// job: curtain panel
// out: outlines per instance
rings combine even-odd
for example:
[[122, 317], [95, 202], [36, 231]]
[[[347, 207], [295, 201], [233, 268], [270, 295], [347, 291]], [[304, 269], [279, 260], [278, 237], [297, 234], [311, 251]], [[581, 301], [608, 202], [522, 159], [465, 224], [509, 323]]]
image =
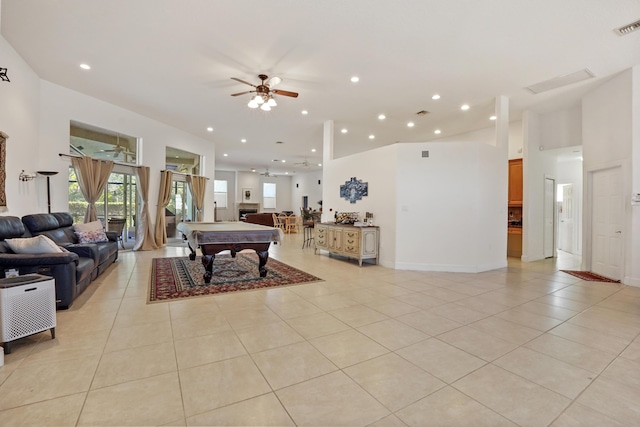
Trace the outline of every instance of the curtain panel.
[[94, 159], [88, 156], [82, 157], [72, 157], [71, 160], [77, 176], [79, 187], [84, 197], [88, 204], [84, 219], [85, 223], [91, 222], [97, 220], [97, 215], [95, 205], [106, 185], [114, 165], [114, 161], [100, 160]]
[[157, 248], [154, 237], [151, 231], [148, 203], [149, 195], [150, 168], [146, 166], [139, 166], [136, 168], [137, 188], [138, 194], [141, 202], [138, 208], [138, 215], [140, 219], [137, 230], [136, 243], [133, 249], [134, 251], [143, 250], [152, 250]]
[[188, 184], [188, 187], [196, 207], [196, 221], [201, 222], [203, 218], [203, 213], [205, 193], [207, 178], [203, 176], [197, 176], [187, 175], [186, 180]]
[[155, 242], [158, 247], [162, 247], [166, 245], [167, 241], [165, 218], [165, 210], [170, 202], [171, 192], [171, 186], [173, 179], [173, 172], [169, 170], [161, 171], [159, 192], [157, 209], [155, 231]]

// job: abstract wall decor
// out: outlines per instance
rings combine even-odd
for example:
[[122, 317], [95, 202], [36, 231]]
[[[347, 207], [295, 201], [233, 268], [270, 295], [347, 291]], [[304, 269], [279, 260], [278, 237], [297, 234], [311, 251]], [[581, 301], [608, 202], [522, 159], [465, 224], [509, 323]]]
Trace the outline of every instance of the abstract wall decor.
[[6, 176], [6, 142], [8, 135], [0, 131], [0, 212], [7, 212], [7, 204], [5, 188]]
[[355, 204], [357, 200], [361, 200], [363, 196], [368, 196], [368, 183], [357, 179], [356, 177], [352, 177], [350, 180], [345, 182], [345, 184], [340, 186], [340, 197], [350, 201], [351, 204]]
[[0, 67], [0, 81], [3, 81], [10, 82], [10, 80], [7, 75], [7, 72], [8, 70], [9, 69]]

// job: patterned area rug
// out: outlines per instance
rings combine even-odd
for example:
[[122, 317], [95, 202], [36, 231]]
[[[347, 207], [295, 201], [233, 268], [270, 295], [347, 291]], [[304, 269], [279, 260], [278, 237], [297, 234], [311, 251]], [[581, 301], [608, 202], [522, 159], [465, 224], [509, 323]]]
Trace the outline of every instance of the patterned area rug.
[[608, 282], [609, 283], [620, 283], [620, 280], [614, 280], [594, 273], [586, 271], [562, 270], [559, 271], [572, 275], [586, 281]]
[[268, 271], [267, 276], [263, 278], [259, 277], [258, 264], [258, 256], [254, 253], [239, 253], [234, 260], [229, 254], [216, 255], [213, 267], [213, 276], [210, 284], [205, 284], [203, 279], [204, 269], [200, 256], [191, 262], [188, 257], [166, 258], [153, 258], [149, 298], [149, 302], [156, 302], [200, 296], [288, 285], [323, 281], [320, 278], [313, 276], [274, 259], [269, 259], [266, 265]]

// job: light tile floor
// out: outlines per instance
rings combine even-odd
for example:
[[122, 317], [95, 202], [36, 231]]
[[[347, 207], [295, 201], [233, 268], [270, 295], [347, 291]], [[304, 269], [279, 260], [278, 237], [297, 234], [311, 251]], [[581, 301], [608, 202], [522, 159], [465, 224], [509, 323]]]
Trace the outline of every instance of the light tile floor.
[[154, 252], [121, 252], [118, 262], [77, 299], [70, 310], [57, 312], [57, 339], [51, 340], [48, 332], [17, 341], [0, 371], [0, 420], [2, 425], [226, 425], [269, 426], [305, 425], [322, 426], [590, 426], [640, 425], [640, 289], [617, 284], [585, 282], [557, 271], [561, 268], [579, 268], [579, 259], [563, 253], [558, 259], [531, 263], [510, 259], [508, 268], [476, 274], [397, 271], [314, 254], [312, 248], [300, 249], [302, 236], [290, 234], [281, 245], [272, 247], [271, 256], [326, 280], [318, 283], [156, 304], [146, 304], [152, 257], [184, 256], [189, 251], [180, 243]]

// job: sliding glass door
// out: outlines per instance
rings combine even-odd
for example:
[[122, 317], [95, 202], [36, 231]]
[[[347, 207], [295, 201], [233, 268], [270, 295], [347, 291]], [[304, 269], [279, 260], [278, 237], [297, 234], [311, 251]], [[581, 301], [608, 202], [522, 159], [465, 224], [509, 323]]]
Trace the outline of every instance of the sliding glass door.
[[[121, 218], [125, 219], [125, 225], [123, 231], [122, 238], [125, 242], [135, 240], [136, 215], [138, 202], [136, 184], [136, 177], [132, 174], [114, 172], [109, 175], [108, 183], [99, 199], [96, 203], [96, 209], [98, 218], [107, 229], [109, 218]], [[69, 211], [74, 219], [74, 223], [83, 223], [88, 203], [84, 198], [79, 188], [75, 171], [73, 167], [69, 167]]]

